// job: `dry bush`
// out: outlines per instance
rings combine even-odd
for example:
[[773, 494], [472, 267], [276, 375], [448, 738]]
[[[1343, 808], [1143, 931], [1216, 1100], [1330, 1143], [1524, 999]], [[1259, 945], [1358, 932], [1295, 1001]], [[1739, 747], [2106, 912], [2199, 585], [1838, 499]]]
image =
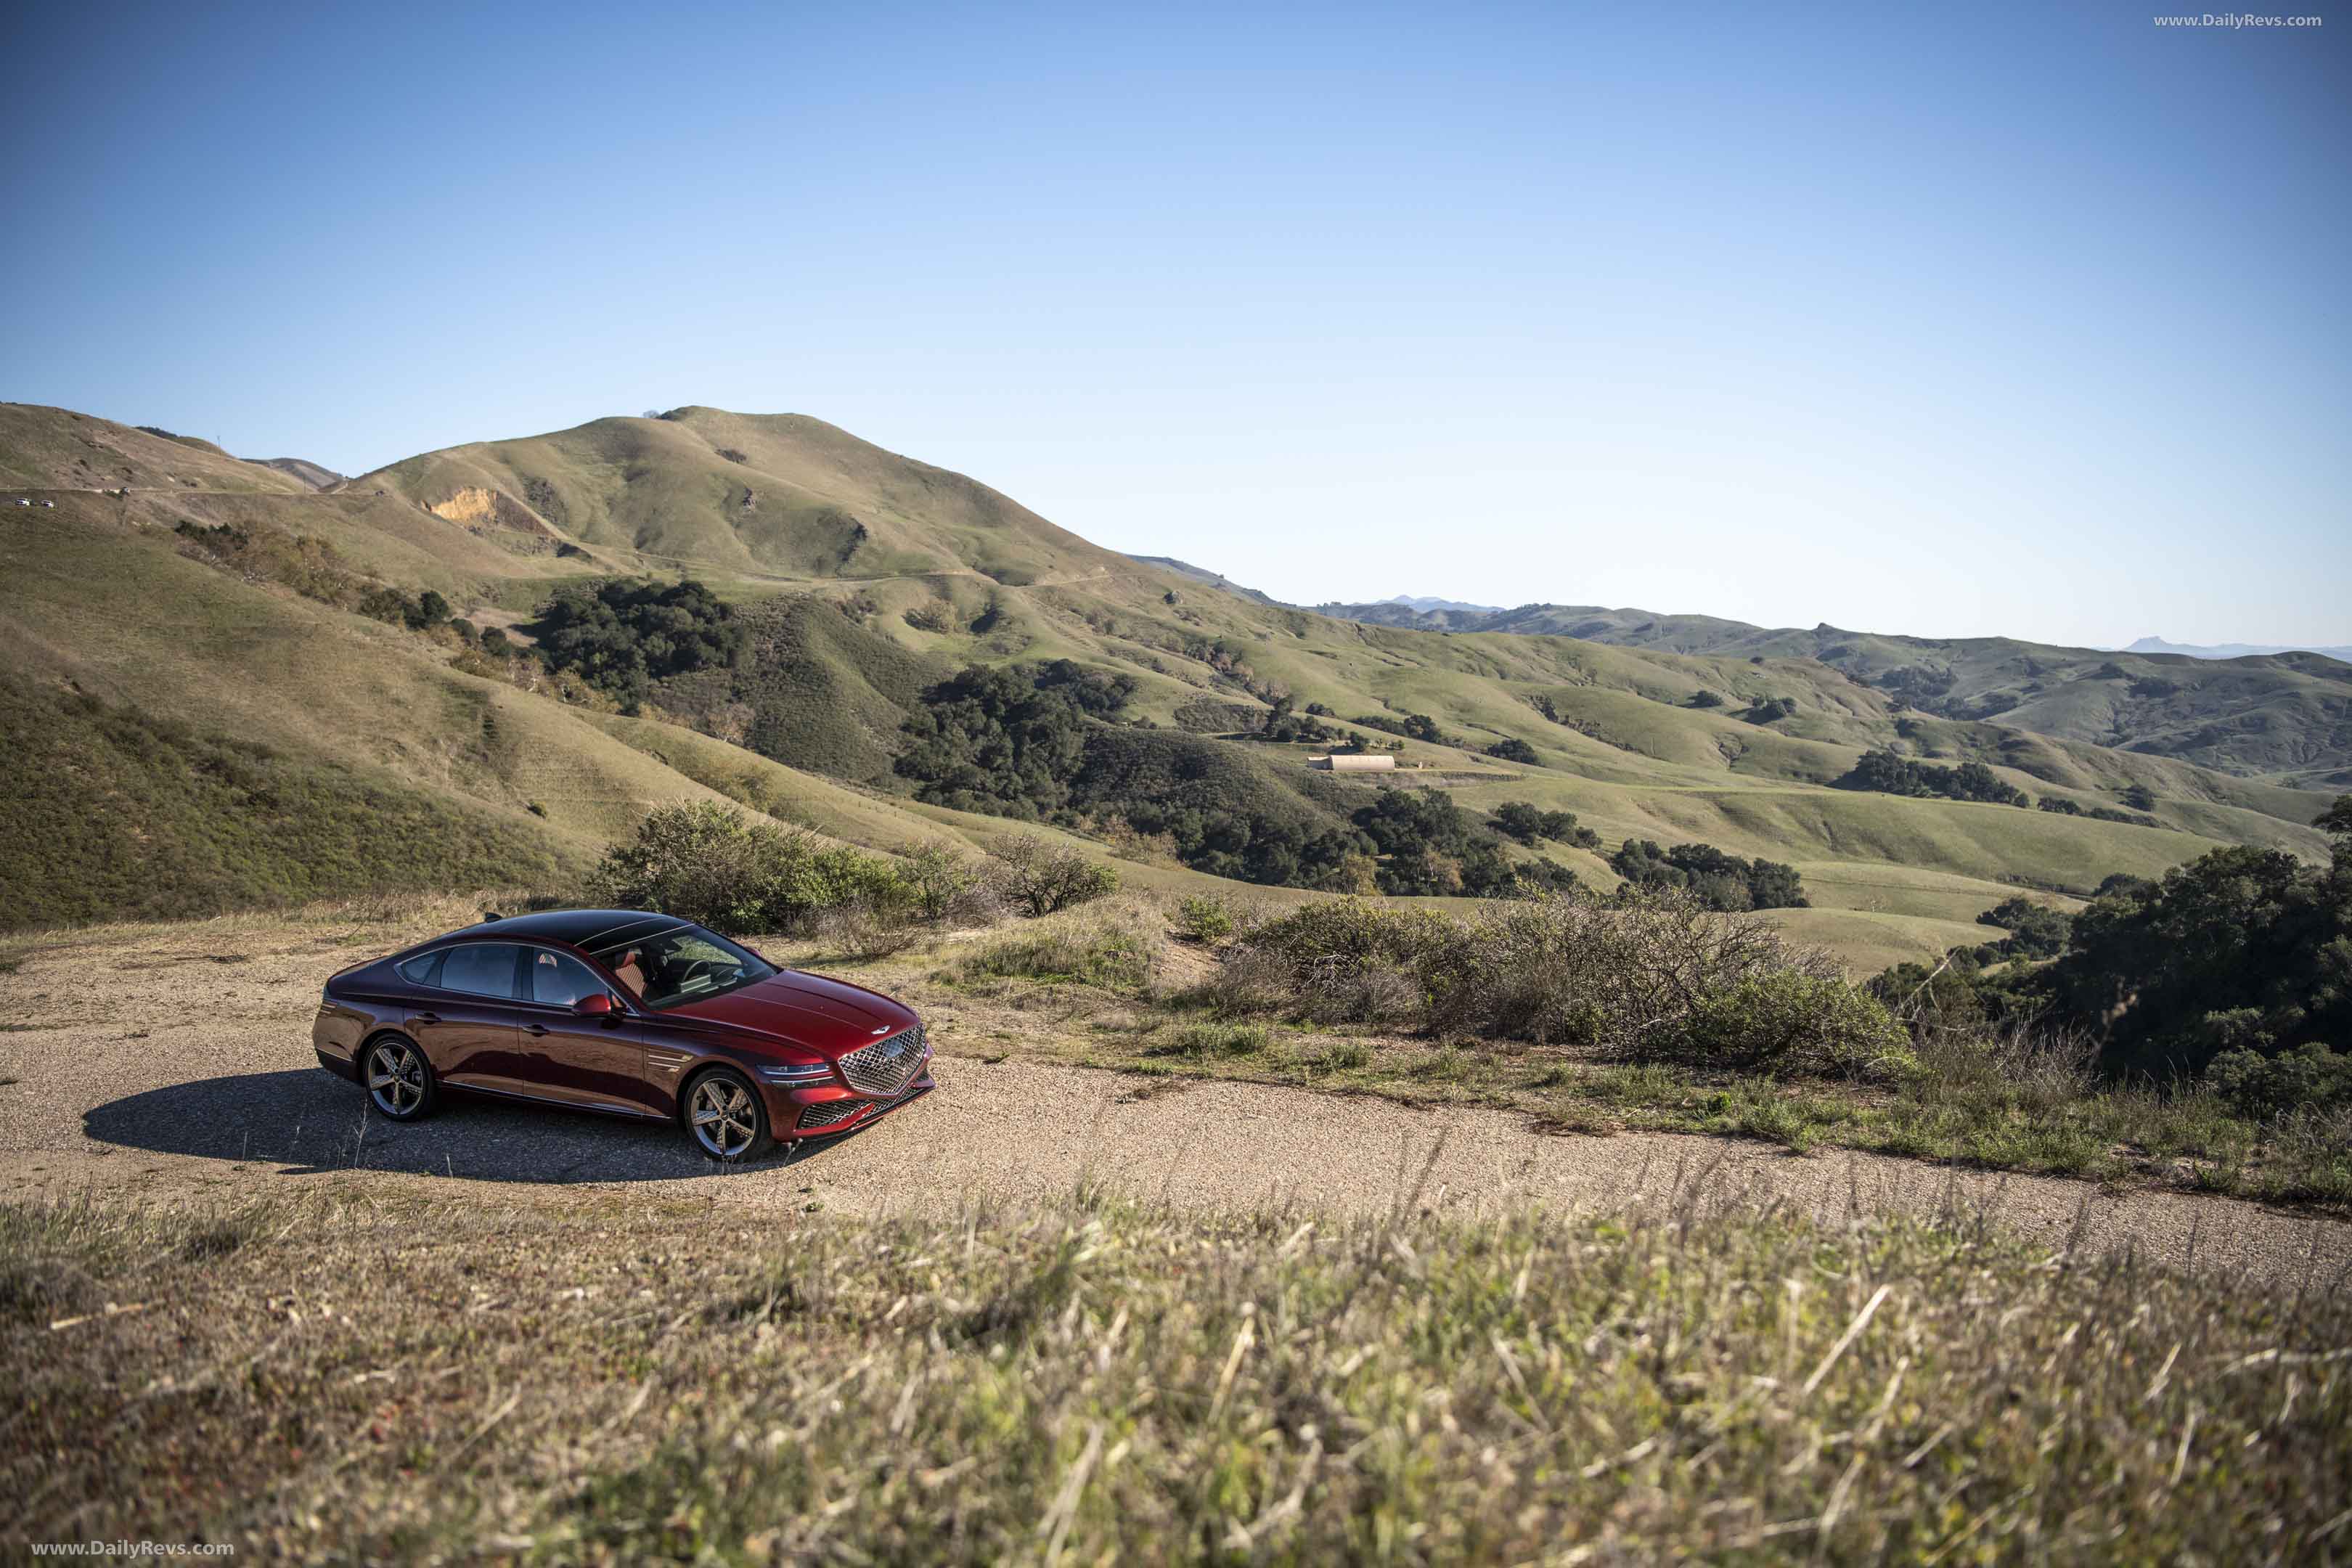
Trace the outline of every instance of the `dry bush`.
[[814, 919], [812, 934], [828, 956], [838, 959], [872, 960], [892, 956], [910, 949], [919, 939], [921, 931], [897, 909], [878, 907], [868, 900], [859, 900], [819, 912]]
[[1791, 944], [1760, 921], [1714, 913], [1687, 894], [1675, 891], [1605, 904], [1570, 897], [1502, 902], [1467, 920], [1350, 900], [1311, 905], [1248, 930], [1237, 942], [1213, 992], [1221, 1012], [1289, 1009], [1313, 1020], [1424, 1027], [1444, 1036], [1576, 1046], [1633, 1060], [1675, 1059], [1853, 1076], [1890, 1077], [1909, 1065], [1902, 1036], [1878, 1003], [1844, 984], [1828, 955]]
[[1118, 876], [1111, 868], [1098, 864], [1076, 848], [1028, 837], [1013, 837], [1003, 842], [992, 852], [987, 881], [1002, 899], [1021, 913], [1037, 918], [1108, 895], [1118, 888]]
[[1630, 1057], [1654, 1053], [1711, 997], [1776, 973], [1833, 979], [1838, 968], [1827, 955], [1794, 946], [1760, 921], [1718, 915], [1687, 894], [1670, 892], [1610, 905], [1559, 898], [1514, 902], [1481, 914], [1426, 965], [1433, 1026], [1443, 1031], [1595, 1046]]
[[1180, 900], [1171, 926], [1180, 937], [1211, 948], [1221, 944], [1234, 934], [1237, 923], [1230, 902], [1223, 894], [1212, 893], [1186, 897]]
[[1205, 1006], [1223, 1018], [1285, 1011], [1294, 1005], [1297, 994], [1289, 964], [1272, 952], [1254, 947], [1240, 947], [1229, 950], [1213, 979], [1192, 993], [1186, 1000]]
[[1232, 942], [1218, 978], [1204, 991], [1214, 1006], [1228, 1015], [1248, 1010], [1289, 1011], [1318, 1023], [1372, 1023], [1393, 1027], [1418, 1027], [1425, 1021], [1420, 969], [1429, 956], [1455, 938], [1459, 923], [1426, 911], [1352, 899], [1307, 904], [1271, 919], [1247, 924]]
[[1010, 912], [1002, 896], [983, 880], [961, 889], [950, 898], [942, 911], [940, 923], [952, 929], [970, 929], [992, 927], [1010, 918]]

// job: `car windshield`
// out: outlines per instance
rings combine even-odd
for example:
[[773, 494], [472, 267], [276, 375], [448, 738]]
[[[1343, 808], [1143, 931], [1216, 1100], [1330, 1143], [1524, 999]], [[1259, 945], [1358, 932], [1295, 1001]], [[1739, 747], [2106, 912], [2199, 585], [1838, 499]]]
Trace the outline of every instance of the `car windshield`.
[[686, 924], [649, 936], [631, 939], [594, 952], [594, 956], [610, 970], [643, 1006], [656, 1009], [723, 994], [772, 976], [778, 971], [753, 953], [704, 929]]

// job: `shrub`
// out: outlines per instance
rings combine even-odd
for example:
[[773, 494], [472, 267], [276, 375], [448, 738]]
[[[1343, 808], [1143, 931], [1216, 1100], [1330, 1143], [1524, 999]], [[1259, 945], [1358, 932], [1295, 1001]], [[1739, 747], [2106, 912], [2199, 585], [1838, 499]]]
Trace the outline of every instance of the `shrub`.
[[879, 909], [865, 900], [858, 900], [817, 912], [809, 922], [814, 937], [833, 957], [845, 959], [873, 960], [903, 952], [917, 942], [919, 931], [895, 909]]
[[953, 622], [948, 605], [937, 600], [931, 600], [904, 612], [903, 618], [907, 625], [916, 629], [936, 634], [944, 634], [953, 629]]
[[2315, 1041], [2267, 1058], [2254, 1049], [2242, 1048], [2218, 1054], [2206, 1070], [2207, 1084], [2242, 1113], [2260, 1119], [2274, 1118], [2305, 1105], [2322, 1110], [2352, 1105], [2352, 1058]]
[[1528, 742], [1516, 737], [1507, 737], [1486, 748], [1487, 754], [1503, 760], [1528, 765], [1540, 765], [1540, 757]]
[[1694, 1057], [1840, 1076], [1889, 1076], [1909, 1065], [1906, 1038], [1879, 1001], [1845, 984], [1826, 954], [1793, 946], [1761, 922], [1720, 916], [1686, 889], [1607, 903], [1553, 896], [1496, 905], [1469, 921], [1349, 899], [1305, 907], [1252, 930], [1230, 950], [1207, 999], [1223, 1016], [1288, 1010], [1321, 1021], [1412, 1025], [1446, 1036], [1586, 1047], [1634, 1062]]
[[898, 851], [901, 862], [900, 871], [913, 911], [925, 921], [935, 924], [945, 922], [959, 909], [970, 910], [965, 897], [982, 882], [982, 868], [969, 858], [941, 844], [926, 843], [905, 847]]
[[1707, 710], [1723, 707], [1726, 700], [1718, 693], [1709, 689], [1699, 689], [1692, 692], [1687, 700], [1687, 706], [1696, 709]]
[[1034, 918], [1108, 895], [1118, 888], [1118, 873], [1076, 849], [1030, 838], [1009, 839], [992, 853], [987, 878], [992, 888], [1018, 911]]
[[1221, 894], [1190, 895], [1180, 901], [1173, 927], [1179, 936], [1210, 946], [1218, 945], [1231, 936], [1236, 926], [1229, 903]]
[[1419, 1026], [1423, 1019], [1423, 993], [1418, 975], [1425, 956], [1450, 939], [1454, 922], [1430, 912], [1349, 899], [1308, 905], [1253, 929], [1228, 958], [1212, 998], [1222, 1012], [1294, 1008], [1320, 1020]]
[[590, 896], [617, 906], [658, 910], [726, 931], [805, 931], [818, 912], [854, 903], [863, 904], [876, 918], [902, 918], [913, 899], [904, 874], [890, 861], [845, 847], [826, 845], [810, 831], [755, 822], [735, 806], [704, 800], [656, 808], [640, 823], [635, 838], [610, 848], [588, 879]]
[[1678, 1026], [1706, 997], [1749, 979], [1785, 969], [1817, 977], [1835, 974], [1834, 965], [1823, 955], [1793, 947], [1760, 922], [1719, 917], [1686, 890], [1675, 890], [1609, 906], [1556, 897], [1502, 906], [1460, 929], [1459, 938], [1425, 959], [1422, 974], [1431, 993], [1431, 1023], [1443, 1033], [1589, 1045], [1634, 1060], [1667, 1054]]
[[1889, 1078], [1915, 1065], [1906, 1035], [1876, 999], [1835, 977], [1783, 970], [1750, 977], [1706, 997], [1690, 1014], [1682, 1035], [1685, 1049], [1700, 1064], [1748, 1067], [1843, 1078]]

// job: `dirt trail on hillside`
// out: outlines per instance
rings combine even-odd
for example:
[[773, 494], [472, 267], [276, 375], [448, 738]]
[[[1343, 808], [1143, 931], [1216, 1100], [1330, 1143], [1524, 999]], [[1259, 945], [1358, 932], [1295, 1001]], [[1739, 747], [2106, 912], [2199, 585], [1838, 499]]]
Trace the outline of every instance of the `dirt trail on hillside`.
[[1537, 1203], [1565, 1212], [1700, 1190], [1784, 1202], [1830, 1220], [1855, 1209], [1959, 1210], [2067, 1245], [2342, 1289], [2352, 1271], [2352, 1223], [2218, 1198], [2100, 1188], [2080, 1182], [1959, 1171], [1847, 1152], [1801, 1157], [1759, 1144], [1664, 1134], [1545, 1135], [1516, 1113], [1460, 1107], [1411, 1108], [1378, 1100], [1236, 1082], [1166, 1080], [1057, 1065], [986, 1060], [945, 1039], [937, 1072], [942, 1089], [856, 1135], [741, 1171], [718, 1171], [674, 1130], [453, 1097], [426, 1122], [399, 1127], [368, 1116], [359, 1090], [317, 1068], [307, 1036], [321, 983], [333, 970], [400, 940], [379, 926], [356, 948], [351, 928], [231, 921], [62, 938], [23, 953], [17, 972], [1, 976], [0, 1182], [16, 1196], [65, 1196], [92, 1188], [204, 1202], [349, 1183], [470, 1188], [492, 1203], [529, 1202], [590, 1185], [790, 1212], [937, 1213], [986, 1202], [1054, 1202], [1085, 1184], [1195, 1211], [1283, 1206], [1362, 1214], [1405, 1203], [1466, 1215]]

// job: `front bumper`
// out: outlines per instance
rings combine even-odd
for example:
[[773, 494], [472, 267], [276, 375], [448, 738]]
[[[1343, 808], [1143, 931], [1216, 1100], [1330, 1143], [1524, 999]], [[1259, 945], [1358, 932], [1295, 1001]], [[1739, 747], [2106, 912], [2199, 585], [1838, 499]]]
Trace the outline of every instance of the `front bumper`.
[[774, 1135], [781, 1139], [835, 1135], [853, 1129], [937, 1086], [929, 1075], [933, 1056], [927, 1032], [919, 1021], [896, 1034], [845, 1053], [828, 1062], [778, 1063], [760, 1069]]
[[833, 1136], [866, 1125], [885, 1113], [937, 1088], [927, 1063], [910, 1082], [892, 1097], [867, 1097], [836, 1087], [811, 1089], [768, 1089], [772, 1127], [780, 1140]]

